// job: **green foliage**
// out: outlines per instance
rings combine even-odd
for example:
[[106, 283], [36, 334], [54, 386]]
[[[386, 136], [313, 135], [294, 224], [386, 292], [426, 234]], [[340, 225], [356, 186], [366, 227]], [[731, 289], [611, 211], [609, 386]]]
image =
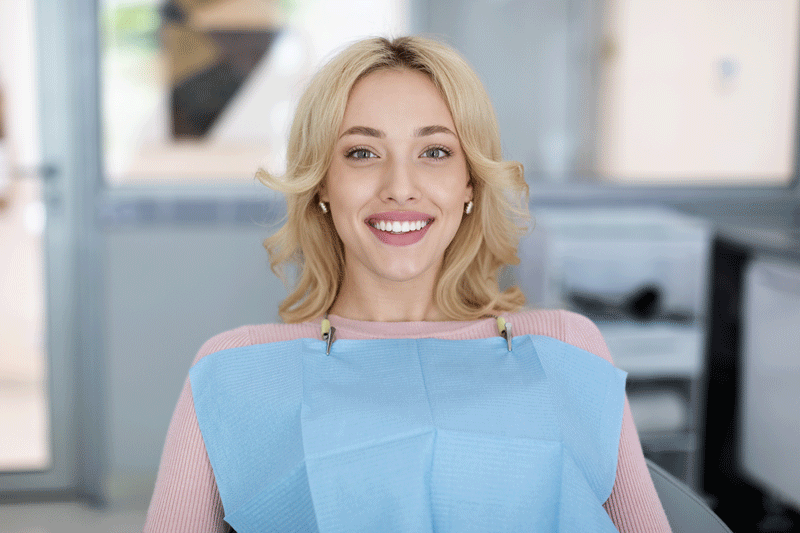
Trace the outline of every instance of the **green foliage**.
[[288, 16], [292, 15], [297, 8], [301, 0], [279, 0], [279, 6], [282, 13], [288, 17]]
[[145, 48], [159, 48], [158, 32], [161, 22], [157, 6], [150, 4], [140, 4], [138, 5], [128, 5], [104, 11], [100, 18], [101, 32], [104, 44], [108, 46], [133, 46]]

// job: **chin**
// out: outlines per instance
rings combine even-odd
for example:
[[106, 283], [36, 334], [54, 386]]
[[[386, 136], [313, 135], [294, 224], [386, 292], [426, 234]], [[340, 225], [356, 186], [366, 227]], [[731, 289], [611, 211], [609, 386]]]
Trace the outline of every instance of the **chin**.
[[406, 264], [396, 268], [382, 269], [376, 269], [376, 274], [390, 282], [408, 282], [419, 278], [425, 274], [428, 269], [424, 267], [410, 267]]
[[394, 271], [389, 272], [378, 272], [379, 276], [391, 282], [407, 282], [412, 281], [419, 277], [423, 272], [416, 271], [410, 272], [406, 271], [400, 272]]

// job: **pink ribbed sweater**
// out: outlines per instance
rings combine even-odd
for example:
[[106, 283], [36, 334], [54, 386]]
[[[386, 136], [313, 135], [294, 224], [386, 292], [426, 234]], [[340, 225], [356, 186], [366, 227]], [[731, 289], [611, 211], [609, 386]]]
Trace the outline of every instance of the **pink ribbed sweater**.
[[[228, 531], [221, 502], [195, 413], [190, 383], [187, 378], [170, 424], [155, 487], [144, 528], [144, 533], [204, 533]], [[630, 409], [626, 399], [623, 417], [617, 472], [613, 490], [604, 507], [620, 532], [670, 532], [670, 527], [648, 472]], [[336, 339], [414, 338], [470, 339], [485, 338], [497, 335], [495, 319], [461, 322], [417, 322], [395, 323], [365, 322], [347, 319], [331, 315], [330, 321], [336, 328]], [[534, 334], [550, 336], [595, 354], [609, 361], [611, 357], [598, 329], [591, 321], [579, 315], [563, 311], [528, 311], [505, 316], [513, 324], [514, 335]], [[274, 324], [242, 327], [216, 336], [205, 343], [195, 358], [195, 363], [206, 355], [230, 348], [308, 337], [314, 338], [320, 335], [320, 320], [298, 324]]]

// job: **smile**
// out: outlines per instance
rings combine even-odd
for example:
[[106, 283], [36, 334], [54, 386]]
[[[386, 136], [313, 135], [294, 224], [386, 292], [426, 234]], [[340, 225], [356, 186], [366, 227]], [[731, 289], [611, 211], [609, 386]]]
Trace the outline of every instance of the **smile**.
[[406, 221], [376, 220], [370, 220], [369, 225], [378, 230], [394, 234], [402, 234], [420, 230], [428, 225], [431, 219], [426, 220]]

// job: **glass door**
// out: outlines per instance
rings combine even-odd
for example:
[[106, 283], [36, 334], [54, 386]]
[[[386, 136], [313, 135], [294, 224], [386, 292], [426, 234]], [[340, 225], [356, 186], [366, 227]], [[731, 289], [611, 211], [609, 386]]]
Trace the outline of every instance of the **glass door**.
[[44, 471], [52, 466], [48, 373], [45, 327], [44, 229], [45, 215], [41, 183], [38, 173], [38, 131], [35, 127], [38, 107], [35, 77], [33, 2], [3, 0], [0, 4], [0, 340], [0, 468], [1, 472]]
[[43, 266], [44, 254], [42, 237], [45, 216], [40, 184], [35, 177], [20, 175], [9, 157], [8, 141], [0, 140], [0, 179], [3, 183], [0, 189], [0, 338], [4, 339], [0, 345], [0, 471], [12, 472], [45, 470], [53, 463], [50, 444], [48, 374], [44, 328], [45, 311]]
[[79, 0], [0, 0], [0, 81], [3, 97], [0, 179], [0, 429], [0, 496], [39, 491], [76, 493], [99, 499], [104, 457], [102, 450], [102, 391], [98, 301], [101, 295], [98, 271], [98, 242], [94, 209], [99, 181], [97, 98], [97, 31], [93, 23], [96, 4]]

